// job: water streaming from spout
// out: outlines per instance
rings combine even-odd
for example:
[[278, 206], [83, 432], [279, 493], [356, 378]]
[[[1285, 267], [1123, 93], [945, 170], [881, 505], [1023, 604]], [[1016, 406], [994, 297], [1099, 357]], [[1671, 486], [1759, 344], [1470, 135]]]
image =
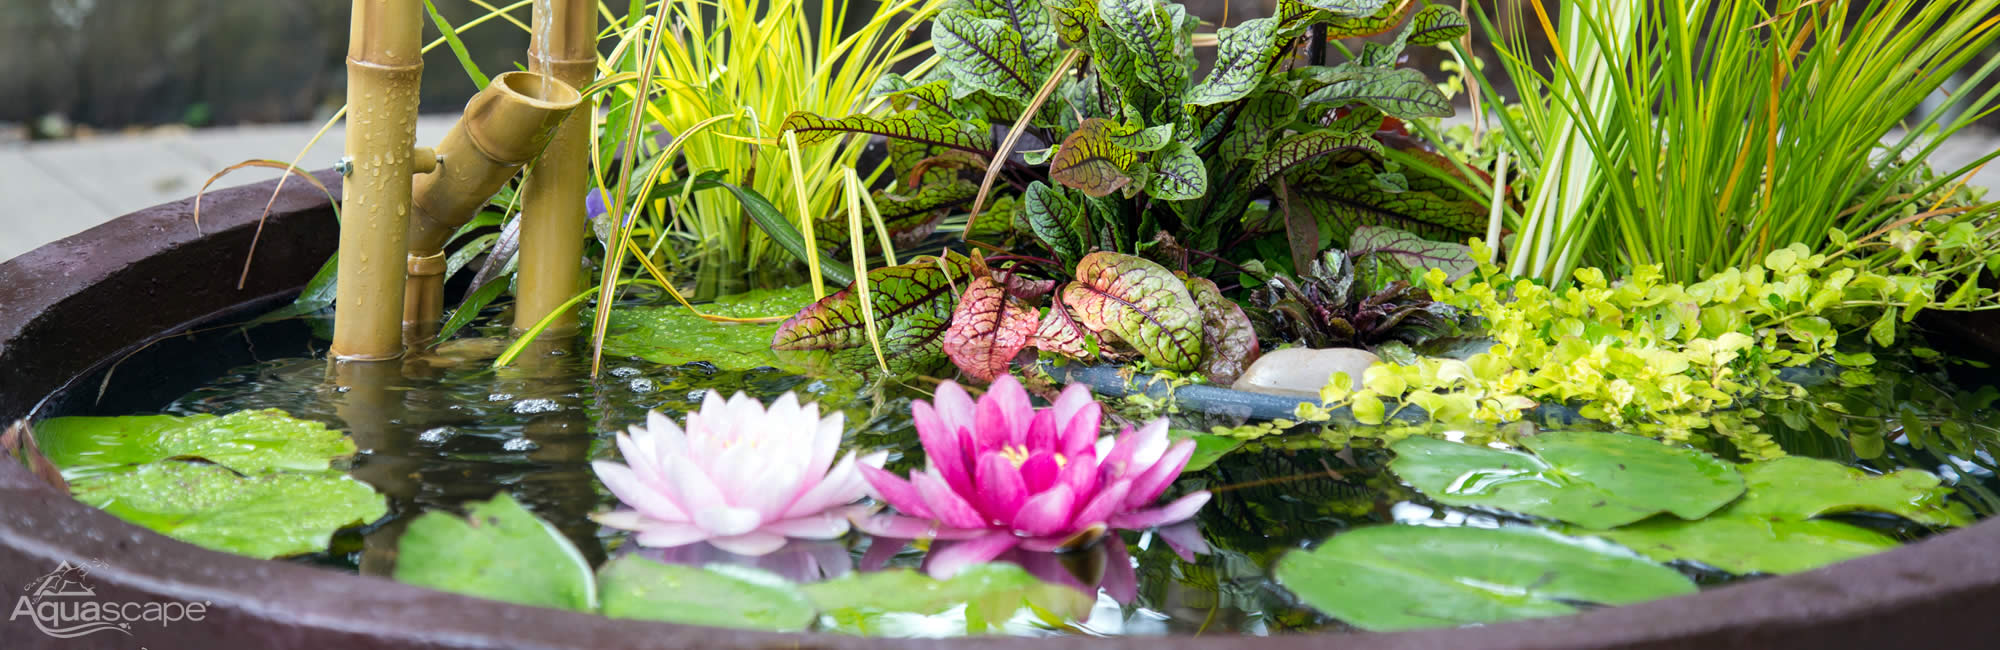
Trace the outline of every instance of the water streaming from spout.
[[537, 19], [531, 21], [534, 32], [531, 37], [534, 49], [530, 64], [530, 71], [543, 75], [538, 86], [538, 99], [545, 100], [549, 99], [549, 86], [554, 78], [554, 69], [549, 46], [555, 18], [552, 0], [534, 0], [533, 10]]

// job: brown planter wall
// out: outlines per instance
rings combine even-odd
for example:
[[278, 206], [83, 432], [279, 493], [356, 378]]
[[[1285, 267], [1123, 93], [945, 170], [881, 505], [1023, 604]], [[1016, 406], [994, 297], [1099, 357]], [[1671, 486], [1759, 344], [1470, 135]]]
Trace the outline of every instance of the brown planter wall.
[[[27, 620], [0, 620], [0, 648], [437, 647], [827, 647], [840, 648], [925, 647], [942, 643], [759, 633], [605, 619], [589, 615], [508, 605], [415, 588], [383, 580], [202, 550], [132, 526], [39, 483], [10, 457], [0, 462], [0, 606], [11, 612], [26, 586], [64, 563], [100, 563], [85, 580], [96, 602], [207, 602], [203, 619], [64, 640], [47, 637]], [[951, 641], [953, 647], [1242, 648], [1710, 648], [1988, 647], [2000, 630], [2000, 519], [1897, 550], [1808, 573], [1735, 585], [1700, 594], [1561, 618], [1489, 626], [1379, 635], [1299, 636], [1269, 638], [979, 639]], [[204, 203], [204, 236], [195, 233], [188, 201], [141, 211], [0, 265], [0, 418], [19, 418], [77, 377], [147, 341], [250, 301], [296, 291], [320, 265], [335, 241], [332, 215], [318, 191], [298, 183], [281, 198], [265, 230], [248, 287], [237, 291], [234, 282], [271, 183], [222, 191]]]

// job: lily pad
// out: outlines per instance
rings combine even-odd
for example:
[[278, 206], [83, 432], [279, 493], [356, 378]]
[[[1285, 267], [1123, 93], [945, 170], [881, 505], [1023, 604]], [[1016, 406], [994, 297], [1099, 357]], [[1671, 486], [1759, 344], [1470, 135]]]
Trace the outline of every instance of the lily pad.
[[697, 625], [777, 631], [802, 631], [816, 619], [814, 605], [795, 585], [773, 574], [744, 567], [716, 565], [707, 568], [659, 562], [628, 553], [609, 562], [598, 573], [603, 614], [615, 618], [643, 619]]
[[[684, 306], [664, 306], [615, 308], [612, 313], [605, 345], [606, 355], [637, 356], [658, 364], [675, 365], [706, 360], [723, 369], [745, 369], [765, 366], [793, 368], [771, 350], [771, 341], [778, 328], [778, 323], [721, 323], [703, 319]], [[754, 291], [719, 298], [714, 302], [696, 306], [702, 313], [735, 318], [752, 318], [790, 315], [813, 301], [809, 285], [790, 288]]]
[[37, 424], [36, 438], [49, 458], [71, 478], [167, 459], [202, 459], [245, 473], [260, 473], [274, 470], [325, 471], [333, 459], [352, 455], [357, 450], [347, 436], [318, 422], [294, 418], [277, 409], [238, 411], [221, 417], [210, 415], [176, 416], [58, 417]]
[[1392, 446], [1397, 455], [1389, 468], [1428, 497], [1445, 504], [1494, 508], [1567, 522], [1593, 529], [1603, 529], [1633, 523], [1663, 512], [1694, 520], [1714, 512], [1744, 492], [1743, 479], [1730, 464], [1697, 450], [1663, 444], [1645, 437], [1613, 433], [1553, 432], [1524, 438], [1523, 443], [1537, 455], [1463, 444], [1426, 437], [1410, 437]]
[[1026, 606], [1056, 623], [1087, 618], [1094, 598], [1070, 587], [1042, 581], [1014, 564], [994, 563], [968, 567], [944, 582], [907, 569], [859, 573], [800, 587], [823, 613], [825, 626], [833, 631], [876, 636], [901, 629], [899, 618], [937, 614], [963, 605], [967, 634], [979, 634], [999, 627]]
[[129, 472], [97, 474], [72, 482], [73, 495], [80, 501], [147, 528], [202, 547], [261, 558], [288, 556], [325, 550], [335, 530], [374, 521], [388, 513], [385, 501], [371, 486], [336, 472], [283, 472], [246, 476], [219, 465], [173, 461], [150, 463]]
[[1893, 548], [1899, 542], [1873, 530], [1833, 520], [1811, 519], [1819, 515], [1859, 511], [1889, 512], [1928, 525], [1960, 526], [1971, 520], [1964, 506], [1947, 501], [1948, 491], [1934, 475], [1918, 470], [1904, 470], [1885, 475], [1874, 475], [1827, 460], [1798, 457], [1787, 457], [1744, 465], [1742, 471], [1748, 488], [1743, 498], [1701, 521], [1652, 520], [1596, 534], [1659, 560], [1693, 560], [1733, 573], [1790, 573], [1803, 571]]
[[412, 521], [400, 539], [394, 577], [403, 582], [451, 592], [526, 605], [587, 611], [597, 608], [595, 585], [590, 566], [575, 546], [551, 525], [536, 517], [507, 494], [501, 493], [488, 502], [473, 504], [466, 519], [442, 512], [429, 512]]
[[1619, 605], [1696, 592], [1696, 585], [1678, 572], [1608, 546], [1523, 527], [1488, 529], [1389, 525], [1362, 528], [1339, 534], [1312, 550], [1287, 553], [1274, 569], [1278, 581], [1309, 605], [1360, 628], [1381, 631], [1495, 622], [1569, 614], [1577, 611], [1576, 603]]
[[1182, 472], [1198, 471], [1208, 467], [1224, 456], [1240, 448], [1247, 442], [1245, 439], [1201, 433], [1182, 429], [1172, 429], [1169, 436], [1174, 440], [1191, 439], [1195, 441], [1195, 448]]

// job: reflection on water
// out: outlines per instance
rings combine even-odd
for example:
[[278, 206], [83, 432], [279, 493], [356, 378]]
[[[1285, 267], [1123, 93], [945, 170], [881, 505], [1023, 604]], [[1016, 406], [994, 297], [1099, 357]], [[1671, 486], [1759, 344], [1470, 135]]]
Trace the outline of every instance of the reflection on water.
[[[889, 466], [903, 468], [921, 460], [907, 404], [934, 383], [919, 381], [865, 389], [855, 377], [811, 378], [772, 369], [726, 370], [702, 363], [665, 367], [637, 360], [607, 359], [603, 376], [588, 379], [588, 350], [573, 342], [540, 347], [506, 370], [489, 367], [500, 346], [498, 331], [447, 342], [432, 352], [398, 364], [332, 369], [321, 357], [282, 358], [238, 367], [187, 392], [165, 410], [178, 415], [273, 407], [347, 431], [362, 450], [350, 470], [390, 496], [392, 514], [382, 522], [337, 536], [332, 551], [306, 560], [380, 576], [392, 570], [395, 540], [411, 517], [429, 510], [451, 510], [506, 490], [575, 541], [593, 563], [623, 551], [694, 564], [721, 562], [758, 566], [795, 579], [823, 579], [873, 567], [919, 567], [924, 551], [852, 533], [843, 544], [794, 545], [768, 557], [742, 559], [705, 546], [667, 550], [630, 548], [616, 531], [602, 530], [585, 516], [617, 505], [589, 469], [589, 461], [617, 457], [609, 433], [639, 421], [651, 409], [678, 420], [710, 391], [743, 392], [767, 401], [789, 391], [847, 415], [850, 447], [896, 449]], [[1091, 617], [1067, 631], [1095, 634], [1273, 633], [1345, 628], [1304, 606], [1267, 577], [1278, 556], [1354, 526], [1389, 522], [1487, 526], [1527, 522], [1502, 514], [1441, 506], [1424, 500], [1382, 469], [1388, 455], [1378, 451], [1329, 449], [1310, 438], [1255, 442], [1204, 471], [1185, 476], [1164, 498], [1202, 488], [1216, 495], [1195, 521], [1208, 553], [1184, 555], [1156, 533], [1126, 533], [1083, 553], [1009, 558], [1048, 580], [1102, 589]], [[1995, 510], [1994, 486], [1995, 390], [1958, 391], [1937, 371], [1889, 360], [1874, 387], [1819, 387], [1808, 400], [1762, 404], [1731, 417], [1769, 432], [1794, 453], [1830, 458], [1885, 471], [1911, 466], [1938, 472], [1982, 515]], [[896, 629], [915, 634], [964, 629], [947, 614], [901, 621]], [[1923, 532], [1889, 517], [1857, 517], [1850, 520], [1907, 538]], [[1729, 578], [1694, 565], [1679, 567], [1706, 585]], [[1022, 634], [1056, 633], [1025, 619], [1006, 626]], [[1213, 422], [1176, 423], [1201, 430]]]

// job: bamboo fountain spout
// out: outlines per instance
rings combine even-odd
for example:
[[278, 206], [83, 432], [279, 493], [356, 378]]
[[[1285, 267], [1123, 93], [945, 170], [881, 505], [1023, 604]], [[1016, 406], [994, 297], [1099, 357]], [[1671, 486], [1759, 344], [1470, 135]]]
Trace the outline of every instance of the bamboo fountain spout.
[[343, 361], [376, 361], [399, 358], [404, 350], [398, 313], [403, 301], [403, 257], [412, 190], [414, 135], [422, 69], [421, 34], [422, 0], [354, 0], [347, 61], [349, 114], [345, 153], [352, 166], [343, 188], [335, 332], [330, 356]]
[[403, 324], [419, 339], [429, 338], [422, 333], [436, 327], [442, 313], [442, 286], [445, 267], [443, 247], [451, 233], [471, 219], [481, 206], [527, 163], [540, 155], [564, 120], [583, 98], [571, 86], [537, 73], [517, 71], [499, 75], [468, 103], [463, 116], [436, 148], [437, 169], [416, 176], [414, 183], [414, 212], [407, 233], [407, 277], [403, 300]]

